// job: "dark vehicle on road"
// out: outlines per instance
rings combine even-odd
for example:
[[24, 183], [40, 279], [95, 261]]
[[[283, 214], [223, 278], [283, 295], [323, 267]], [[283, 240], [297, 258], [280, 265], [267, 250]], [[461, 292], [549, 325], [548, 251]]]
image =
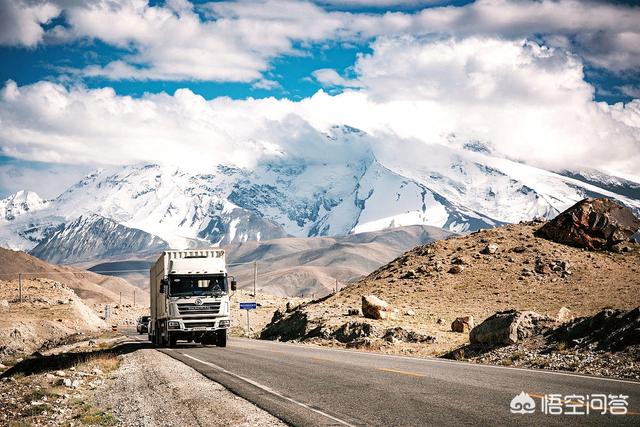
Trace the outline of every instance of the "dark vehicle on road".
[[148, 333], [148, 327], [150, 319], [150, 316], [142, 316], [137, 319], [137, 324], [136, 329], [139, 334]]

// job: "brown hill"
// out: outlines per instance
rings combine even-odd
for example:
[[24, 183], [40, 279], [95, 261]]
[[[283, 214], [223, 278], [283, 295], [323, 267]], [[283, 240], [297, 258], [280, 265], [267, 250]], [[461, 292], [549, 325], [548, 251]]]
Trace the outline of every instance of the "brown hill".
[[120, 303], [120, 294], [122, 294], [122, 304], [132, 304], [135, 292], [137, 305], [148, 306], [149, 298], [148, 292], [138, 289], [121, 278], [106, 276], [66, 266], [50, 264], [23, 252], [0, 248], [0, 280], [17, 280], [19, 272], [24, 279], [45, 278], [54, 280], [63, 283], [75, 291], [78, 296], [90, 304]]
[[[451, 321], [460, 316], [473, 316], [477, 324], [497, 311], [511, 309], [530, 310], [555, 316], [561, 307], [568, 307], [574, 315], [591, 315], [605, 307], [632, 309], [640, 304], [640, 245], [629, 243], [621, 253], [591, 252], [557, 243], [534, 236], [542, 224], [536, 221], [486, 230], [417, 247], [329, 298], [307, 304], [263, 330], [263, 337], [287, 339], [335, 338], [337, 330], [348, 321], [364, 322], [363, 316], [348, 316], [348, 309], [360, 309], [362, 296], [373, 294], [383, 299], [399, 310], [397, 319], [377, 320], [366, 319], [367, 323], [380, 330], [397, 326], [423, 334], [436, 337], [437, 344], [424, 345], [409, 350], [424, 354], [436, 354], [465, 342], [469, 335], [451, 332]], [[293, 335], [285, 338], [280, 335], [283, 330], [296, 330]], [[398, 352], [398, 347], [391, 346], [387, 351]]]
[[[258, 242], [249, 242], [225, 245], [229, 264], [258, 262], [258, 278], [257, 289], [273, 295], [288, 296], [323, 296], [333, 292], [337, 279], [339, 289], [362, 277], [412, 247], [436, 240], [448, 238], [452, 233], [435, 227], [425, 226], [409, 226], [372, 232], [333, 237], [295, 238], [284, 238]], [[253, 264], [230, 267], [231, 273], [235, 275], [241, 287], [251, 290], [253, 285]]]

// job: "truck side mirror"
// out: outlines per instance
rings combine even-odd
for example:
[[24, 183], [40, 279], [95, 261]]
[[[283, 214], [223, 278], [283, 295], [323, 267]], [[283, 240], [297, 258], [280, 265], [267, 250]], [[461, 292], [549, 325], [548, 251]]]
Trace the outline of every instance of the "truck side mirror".
[[236, 280], [232, 280], [231, 283], [231, 289], [232, 291], [236, 291], [237, 287], [237, 283]]

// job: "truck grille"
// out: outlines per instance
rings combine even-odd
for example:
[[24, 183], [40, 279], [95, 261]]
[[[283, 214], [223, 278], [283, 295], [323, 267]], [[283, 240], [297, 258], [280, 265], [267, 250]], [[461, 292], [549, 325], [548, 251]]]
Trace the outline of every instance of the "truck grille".
[[185, 323], [185, 327], [188, 328], [211, 328], [215, 327], [215, 322], [187, 322], [189, 323]]
[[211, 303], [206, 303], [202, 305], [198, 305], [191, 303], [177, 303], [179, 314], [211, 314], [218, 313], [220, 309], [220, 302], [213, 302]]

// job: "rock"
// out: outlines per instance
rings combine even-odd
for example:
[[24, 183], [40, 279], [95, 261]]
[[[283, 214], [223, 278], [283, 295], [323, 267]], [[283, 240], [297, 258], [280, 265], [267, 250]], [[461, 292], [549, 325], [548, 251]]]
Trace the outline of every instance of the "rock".
[[436, 320], [436, 324], [437, 324], [441, 325], [445, 323], [445, 320], [441, 318], [439, 318]]
[[94, 375], [101, 375], [103, 374], [103, 370], [102, 372], [99, 368], [92, 368], [94, 369], [90, 372]]
[[513, 252], [518, 253], [522, 253], [526, 251], [526, 247], [522, 246], [517, 246], [512, 249]]
[[455, 257], [451, 259], [451, 264], [456, 265], [466, 265], [467, 263], [466, 259], [463, 257]]
[[437, 341], [436, 337], [427, 335], [420, 334], [414, 331], [408, 331], [401, 327], [394, 327], [386, 330], [382, 337], [385, 341], [393, 343], [398, 342], [423, 343], [434, 343]]
[[542, 237], [555, 242], [591, 250], [608, 250], [617, 244], [627, 242], [640, 228], [640, 219], [636, 218], [630, 209], [606, 198], [592, 199], [588, 198], [577, 203], [541, 227], [536, 233], [537, 237]]
[[361, 348], [374, 349], [380, 348], [380, 341], [369, 338], [361, 338], [356, 340], [355, 340], [346, 344], [346, 348], [350, 348], [361, 349]]
[[403, 275], [399, 278], [406, 279], [412, 279], [417, 277], [416, 272], [415, 270], [409, 270]]
[[475, 325], [473, 316], [465, 316], [463, 317], [458, 317], [452, 322], [451, 326], [451, 330], [458, 333], [469, 332]]
[[559, 322], [564, 323], [569, 321], [573, 319], [574, 317], [571, 312], [570, 310], [565, 307], [561, 307], [558, 312], [556, 319]]
[[457, 274], [461, 273], [464, 269], [464, 266], [462, 265], [453, 265], [448, 271], [448, 273], [453, 274]]
[[89, 340], [88, 342], [88, 346], [91, 347], [95, 347], [97, 344], [95, 340]]
[[534, 269], [536, 273], [541, 274], [550, 274], [552, 271], [550, 266], [546, 263], [539, 259], [537, 259], [536, 262]]
[[499, 248], [497, 244], [488, 244], [479, 252], [482, 254], [495, 254]]
[[415, 316], [416, 314], [414, 310], [410, 309], [409, 309], [404, 312], [405, 317], [406, 316]]
[[390, 312], [392, 312], [391, 306], [388, 303], [373, 295], [366, 296], [362, 296], [362, 312], [364, 317], [374, 319], [385, 319], [389, 317]]
[[553, 325], [555, 319], [530, 311], [522, 311], [510, 310], [508, 311], [498, 312], [486, 319], [480, 324], [471, 329], [469, 336], [471, 344], [513, 344], [527, 337], [536, 335], [549, 328]]
[[280, 309], [276, 309], [273, 314], [271, 319], [270, 323], [275, 323], [284, 318], [284, 314]]
[[351, 316], [359, 316], [361, 313], [360, 309], [356, 308], [349, 308], [348, 311], [348, 315]]
[[573, 347], [593, 348], [605, 351], [620, 351], [630, 346], [640, 345], [640, 307], [628, 311], [620, 309], [605, 309], [595, 315], [575, 319], [558, 327], [547, 335], [550, 341], [564, 342]]
[[58, 370], [54, 372], [54, 376], [55, 375], [59, 377], [66, 377], [66, 373], [65, 372], [61, 370]]
[[0, 370], [4, 370], [7, 369], [7, 366], [1, 363], [0, 364]]
[[10, 310], [10, 305], [8, 301], [6, 300], [0, 300], [0, 312], [5, 312]]
[[292, 312], [293, 311], [297, 308], [297, 305], [292, 304], [291, 302], [287, 302], [286, 305], [285, 312], [288, 313]]
[[63, 381], [63, 385], [70, 388], [70, 386], [71, 388], [73, 383], [72, 379], [68, 378], [65, 378]]
[[378, 334], [376, 328], [368, 322], [357, 322], [351, 321], [345, 323], [332, 333], [331, 336], [340, 342], [347, 343], [360, 338], [371, 337], [376, 337]]

